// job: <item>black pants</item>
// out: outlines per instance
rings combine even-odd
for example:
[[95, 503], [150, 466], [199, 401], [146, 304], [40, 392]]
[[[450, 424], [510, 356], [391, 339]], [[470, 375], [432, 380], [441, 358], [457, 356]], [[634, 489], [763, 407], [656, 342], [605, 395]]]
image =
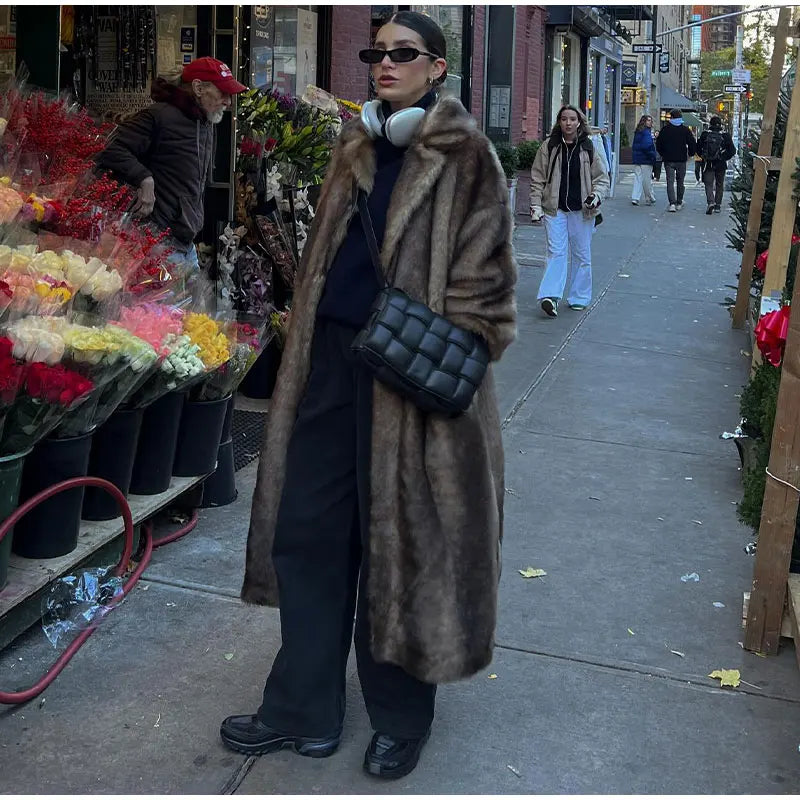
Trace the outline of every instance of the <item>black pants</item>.
[[671, 204], [679, 204], [683, 203], [685, 188], [684, 183], [687, 166], [686, 161], [682, 162], [664, 162], [666, 173], [668, 202]]
[[723, 162], [724, 163], [711, 165], [707, 166], [703, 174], [703, 179], [705, 186], [707, 201], [708, 205], [715, 205], [721, 208], [724, 186], [724, 182], [727, 164]]
[[349, 348], [356, 330], [318, 319], [312, 348], [311, 371], [306, 393], [302, 400], [288, 449], [286, 477], [277, 522], [273, 554], [279, 585], [282, 645], [268, 677], [259, 716], [264, 723], [284, 733], [323, 738], [340, 732], [345, 710], [345, 674], [356, 612], [355, 643], [358, 672], [368, 713], [374, 730], [401, 738], [421, 738], [432, 724], [436, 686], [419, 681], [397, 666], [373, 661], [369, 645], [370, 634], [366, 596], [369, 477], [371, 429], [372, 378], [357, 367]]
[[701, 181], [702, 177], [703, 163], [702, 161], [695, 161], [694, 168], [696, 181]]

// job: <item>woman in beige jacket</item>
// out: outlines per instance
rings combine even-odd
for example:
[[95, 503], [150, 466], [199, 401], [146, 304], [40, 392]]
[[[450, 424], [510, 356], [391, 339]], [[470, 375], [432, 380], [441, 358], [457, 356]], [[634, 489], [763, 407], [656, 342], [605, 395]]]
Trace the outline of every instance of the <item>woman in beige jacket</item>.
[[547, 244], [546, 270], [540, 285], [538, 299], [544, 312], [551, 317], [557, 317], [559, 300], [563, 297], [568, 275], [568, 262], [572, 260], [573, 274], [568, 295], [568, 303], [573, 310], [584, 310], [591, 300], [592, 289], [591, 268], [591, 238], [599, 208], [610, 187], [605, 158], [596, 153], [590, 138], [590, 129], [584, 115], [573, 106], [563, 106], [560, 111], [550, 136], [539, 149], [531, 171], [530, 213], [533, 222], [544, 220]]

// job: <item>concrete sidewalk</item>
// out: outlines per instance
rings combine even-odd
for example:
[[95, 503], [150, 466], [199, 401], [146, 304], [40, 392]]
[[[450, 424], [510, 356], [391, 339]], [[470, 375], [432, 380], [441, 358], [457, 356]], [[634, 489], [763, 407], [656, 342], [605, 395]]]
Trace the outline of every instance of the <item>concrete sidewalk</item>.
[[[585, 313], [564, 310], [555, 321], [543, 316], [535, 300], [545, 252], [541, 227], [519, 227], [515, 238], [519, 257], [519, 336], [497, 370], [507, 458], [506, 532], [496, 655], [492, 667], [468, 682], [440, 687], [434, 731], [415, 773], [393, 784], [364, 776], [360, 764], [371, 733], [351, 663], [344, 737], [338, 754], [320, 761], [280, 753], [251, 760], [228, 752], [218, 740], [219, 721], [228, 714], [252, 712], [258, 705], [267, 670], [279, 645], [278, 615], [274, 610], [243, 607], [238, 597], [255, 463], [237, 474], [240, 500], [226, 508], [204, 511], [195, 533], [156, 552], [145, 581], [81, 651], [41, 699], [0, 713], [0, 791], [22, 793], [744, 793], [788, 793], [800, 786], [800, 680], [790, 643], [777, 658], [763, 659], [742, 650], [741, 599], [750, 584], [753, 561], [742, 549], [753, 536], [735, 520], [741, 484], [735, 447], [717, 437], [738, 422], [738, 394], [748, 374], [746, 334], [733, 331], [722, 301], [738, 270], [738, 255], [725, 247], [726, 214], [706, 217], [703, 189], [689, 187], [683, 212], [668, 214], [663, 180], [655, 184], [659, 202], [652, 208], [630, 206], [630, 176], [624, 174], [594, 239], [595, 301]], [[7, 691], [31, 684], [54, 656], [41, 631], [33, 630], [0, 655], [0, 686]], [[721, 689], [706, 675], [717, 668], [739, 668], [744, 682], [737, 690]], [[545, 569], [546, 578], [525, 580], [517, 570], [531, 566]], [[680, 581], [695, 572], [700, 582]]]

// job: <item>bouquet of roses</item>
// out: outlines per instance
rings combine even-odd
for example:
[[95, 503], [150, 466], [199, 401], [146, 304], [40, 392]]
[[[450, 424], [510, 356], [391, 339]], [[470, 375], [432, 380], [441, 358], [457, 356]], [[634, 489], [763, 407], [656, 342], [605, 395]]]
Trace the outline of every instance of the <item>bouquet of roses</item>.
[[151, 302], [144, 302], [121, 309], [118, 324], [146, 342], [154, 349], [159, 360], [156, 368], [143, 383], [137, 386], [125, 402], [126, 407], [143, 408], [170, 391], [182, 390], [200, 377], [207, 369], [199, 356], [200, 346], [192, 342], [189, 336], [184, 334], [183, 327], [185, 312], [177, 307]]
[[236, 322], [227, 327], [234, 338], [230, 358], [213, 370], [203, 382], [192, 390], [192, 399], [198, 401], [210, 401], [223, 399], [235, 391], [270, 340], [275, 334], [275, 330], [262, 319], [248, 315], [239, 315]]
[[59, 424], [56, 433], [61, 437], [81, 435], [93, 427], [101, 393], [114, 382], [126, 366], [121, 337], [111, 326], [107, 326], [104, 320], [92, 319], [71, 315], [71, 317], [27, 317], [10, 324], [8, 328], [9, 335], [16, 344], [15, 352], [27, 356], [41, 348], [40, 342], [45, 342], [57, 352], [63, 352], [60, 361], [65, 368], [83, 377], [93, 388], [79, 408], [69, 412]]
[[68, 412], [87, 400], [94, 388], [93, 382], [82, 375], [65, 367], [63, 363], [66, 347], [63, 338], [57, 334], [35, 327], [9, 326], [6, 337], [0, 338], [0, 383], [4, 387], [0, 392], [0, 402], [4, 405], [2, 413], [4, 423], [0, 437], [0, 455], [5, 456], [26, 452], [54, 429]]

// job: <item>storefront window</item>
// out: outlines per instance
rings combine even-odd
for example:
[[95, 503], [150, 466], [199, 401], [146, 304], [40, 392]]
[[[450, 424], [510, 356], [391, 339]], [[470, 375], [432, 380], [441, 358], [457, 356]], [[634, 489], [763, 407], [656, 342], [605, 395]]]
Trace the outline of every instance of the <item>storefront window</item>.
[[571, 83], [572, 61], [573, 42], [570, 36], [564, 36], [562, 40], [561, 55], [562, 74], [561, 87], [561, 106], [567, 105], [571, 103], [570, 91]]
[[286, 94], [302, 95], [308, 85], [316, 85], [317, 47], [317, 13], [308, 6], [252, 6], [249, 42], [250, 86], [272, 88]]
[[197, 57], [197, 11], [195, 6], [157, 6], [157, 70], [160, 75], [170, 75], [181, 71], [184, 65]]
[[617, 128], [617, 108], [618, 88], [620, 66], [616, 64], [607, 63], [605, 77], [604, 97], [605, 119], [600, 121], [602, 125], [608, 126], [608, 134], [612, 152], [615, 152], [616, 144], [615, 140]]

